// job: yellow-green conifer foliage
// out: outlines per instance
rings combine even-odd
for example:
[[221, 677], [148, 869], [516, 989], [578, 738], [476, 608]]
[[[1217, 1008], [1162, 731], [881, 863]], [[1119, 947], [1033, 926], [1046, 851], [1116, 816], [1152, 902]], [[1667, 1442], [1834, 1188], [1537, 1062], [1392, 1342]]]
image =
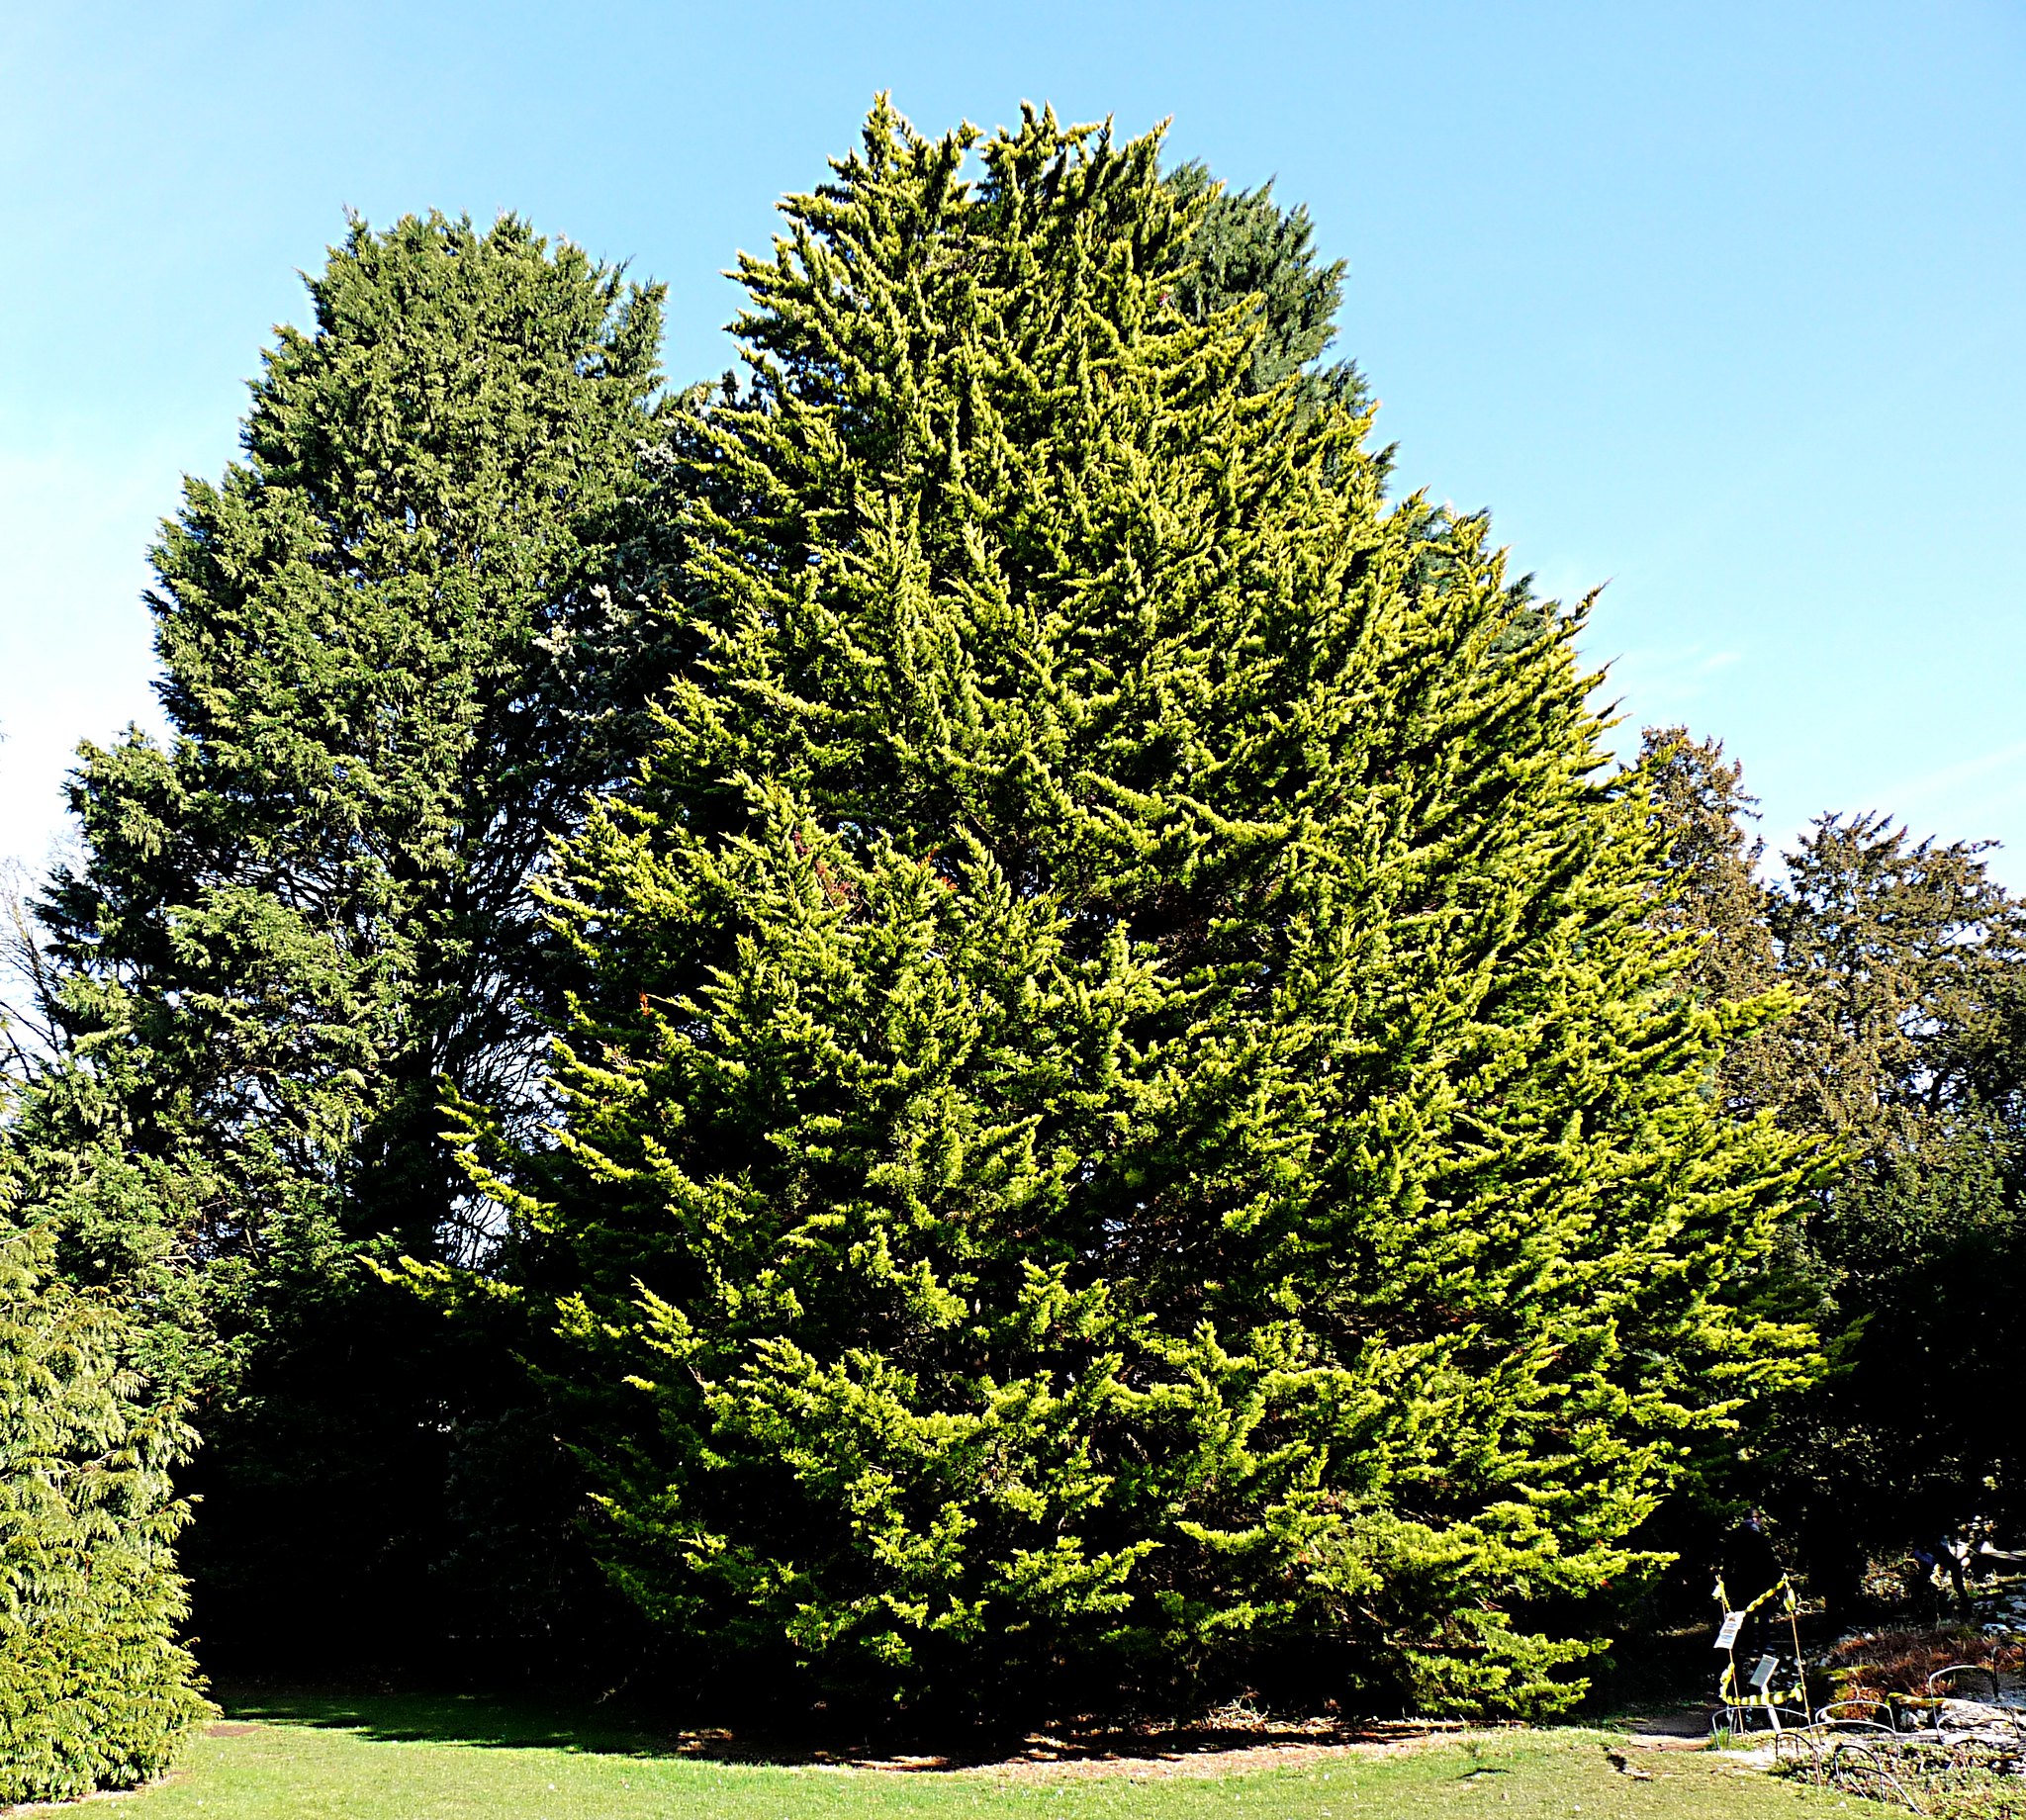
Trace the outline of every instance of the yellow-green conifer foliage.
[[1385, 1684], [1453, 1710], [1552, 1709], [1580, 1689], [1594, 1593], [1644, 1565], [1629, 1542], [1695, 1441], [1801, 1367], [1807, 1336], [1751, 1315], [1744, 1290], [1794, 1184], [1788, 1140], [1728, 1119], [1712, 1089], [1718, 1019], [1678, 982], [1691, 949], [1649, 917], [1657, 858], [1641, 788], [1610, 785], [1573, 640], [1583, 618], [1511, 582], [1482, 522], [1388, 497], [1357, 389], [1253, 384], [1261, 312], [1243, 304], [1196, 321], [1175, 297], [1201, 199], [1159, 181], [1155, 136], [1128, 142], [1029, 112], [1015, 131], [922, 138], [882, 102], [827, 186], [790, 200], [773, 257], [742, 260], [752, 389], [704, 414], [683, 540], [702, 658], [672, 686], [656, 754], [566, 853], [556, 906], [600, 980], [561, 1052], [556, 1142], [520, 1152], [474, 1124], [473, 1167], [514, 1213], [511, 1285], [544, 1327], [559, 1418], [600, 1475], [600, 1548], [613, 1575], [707, 1659], [808, 1664], [831, 1686], [987, 1701], [1305, 1667], [1312, 1696]]
[[175, 1410], [149, 1398], [127, 1358], [130, 1335], [115, 1304], [66, 1287], [52, 1272], [55, 1228], [44, 1225], [0, 1228], [0, 1804], [64, 1799], [138, 1783], [162, 1772], [211, 1708], [199, 1692], [192, 1660], [176, 1636], [187, 1606], [171, 1546], [189, 1511], [172, 1495], [168, 1474], [189, 1439]]

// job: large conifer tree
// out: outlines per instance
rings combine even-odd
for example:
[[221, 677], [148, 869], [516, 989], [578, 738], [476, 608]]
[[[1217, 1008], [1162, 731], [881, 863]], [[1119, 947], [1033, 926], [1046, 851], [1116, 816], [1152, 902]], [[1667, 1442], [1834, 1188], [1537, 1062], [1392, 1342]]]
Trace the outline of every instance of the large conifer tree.
[[1013, 133], [921, 139], [882, 102], [831, 184], [790, 201], [774, 258], [743, 260], [751, 397], [701, 417], [685, 569], [702, 657], [672, 688], [652, 761], [569, 849], [556, 903], [595, 977], [561, 1060], [566, 1121], [550, 1146], [515, 1145], [474, 1114], [474, 1166], [515, 1217], [507, 1283], [553, 1339], [559, 1416], [602, 1475], [604, 1559], [646, 1608], [723, 1657], [805, 1661], [836, 1684], [959, 1694], [1083, 1665], [1105, 1675], [1226, 1670], [1306, 1649], [1458, 1708], [1549, 1707], [1570, 1696], [1594, 1632], [1567, 1614], [1639, 1562], [1623, 1541], [1666, 1489], [1686, 1441], [1792, 1369], [1804, 1340], [1731, 1305], [1793, 1183], [1784, 1141], [1728, 1120], [1709, 1090], [1720, 1018], [1678, 985], [1691, 949], [1650, 919], [1656, 848], [1639, 788], [1610, 788], [1572, 641], [1582, 619], [1510, 582], [1481, 522], [1387, 500], [1356, 390], [1258, 383], [1262, 318], [1249, 302], [1194, 319], [1178, 295], [1199, 204], [1157, 178], [1157, 146], [1029, 114]]
[[[542, 1428], [497, 1401], [497, 1360], [451, 1355], [358, 1268], [386, 1232], [422, 1255], [446, 1246], [469, 1261], [487, 1243], [435, 1138], [439, 1077], [494, 1107], [528, 1111], [533, 1010], [558, 991], [558, 959], [521, 887], [549, 836], [574, 826], [582, 789], [625, 773], [652, 733], [645, 705], [691, 649], [681, 576], [641, 505], [659, 484], [661, 523], [676, 527], [695, 469], [669, 460], [687, 441], [694, 410], [650, 412], [659, 301], [521, 228], [409, 221], [378, 236], [359, 226], [313, 286], [314, 327], [284, 333], [255, 392], [245, 466], [191, 494], [157, 552], [159, 643], [175, 743], [87, 752], [76, 797], [90, 860], [44, 906], [55, 950], [32, 983], [53, 1047], [86, 1059], [37, 1082], [17, 1127], [18, 1148], [57, 1159], [129, 1154], [65, 1206], [65, 1268], [136, 1287], [175, 1317], [149, 1335], [154, 1360], [176, 1384], [207, 1392], [206, 1518], [195, 1550], [214, 1643], [282, 1613], [310, 1651], [333, 1642], [297, 1595], [306, 1585], [350, 1592], [375, 1560], [370, 1648], [398, 1654], [437, 1623], [414, 1577], [430, 1556], [478, 1592], [458, 1621], [492, 1636], [597, 1625], [557, 1533], [575, 1495]], [[1304, 224], [1256, 195], [1218, 200], [1198, 236], [1191, 307], [1202, 312], [1262, 290], [1267, 342], [1309, 355], [1327, 339], [1337, 272], [1316, 263]]]
[[386, 1233], [413, 1255], [469, 1255], [486, 1242], [438, 1136], [440, 1080], [495, 1108], [524, 1111], [539, 1068], [530, 1020], [550, 977], [524, 878], [607, 758], [579, 657], [598, 631], [658, 385], [659, 297], [507, 217], [489, 230], [433, 217], [375, 232], [359, 222], [310, 286], [315, 323], [282, 330], [253, 389], [241, 462], [217, 485], [195, 480], [152, 555], [167, 746], [138, 732], [108, 750], [87, 747], [71, 792], [87, 858], [45, 897], [79, 1106], [154, 1174], [154, 1194], [128, 1250], [196, 1270], [220, 1353], [203, 1408], [205, 1519], [195, 1551], [215, 1641], [243, 1622], [314, 1651], [330, 1641], [317, 1614], [379, 1576], [378, 1628], [414, 1616], [415, 1571], [436, 1546], [445, 1436], [468, 1390], [418, 1312], [360, 1265]]

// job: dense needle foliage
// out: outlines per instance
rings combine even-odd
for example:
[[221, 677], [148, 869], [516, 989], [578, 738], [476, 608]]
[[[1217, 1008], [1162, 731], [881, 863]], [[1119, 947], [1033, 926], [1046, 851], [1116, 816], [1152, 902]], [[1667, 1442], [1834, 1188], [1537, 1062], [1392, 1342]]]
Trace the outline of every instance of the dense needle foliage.
[[[1306, 213], [1043, 112], [1000, 134], [922, 138], [884, 103], [767, 258], [742, 258], [744, 376], [661, 397], [658, 294], [512, 220], [353, 225], [255, 382], [241, 464], [189, 490], [152, 555], [168, 738], [86, 748], [72, 790], [84, 858], [49, 880], [26, 944], [41, 1038], [15, 1050], [0, 1283], [0, 1800], [144, 1777], [200, 1717], [172, 1545], [198, 1493], [193, 1562], [207, 1641], [261, 1667], [426, 1660], [452, 1630], [486, 1662], [631, 1670], [641, 1615], [698, 1672], [981, 1712], [1248, 1685], [1484, 1712], [1566, 1705], [1632, 1587], [1729, 1503], [1769, 1502], [1818, 1569], [1982, 1510], [2026, 1518], [2018, 1367], [2026, 1279], [2026, 916], [1970, 846], [1916, 842], [1882, 816], [1823, 817], [1769, 878], [1737, 766], [1674, 728], [1613, 775], [1575, 648], [1586, 608], [1535, 599], [1475, 519], [1396, 497], [1356, 369], [1329, 362], [1344, 268], [1318, 258]], [[456, 1323], [391, 1280], [402, 1254]]]
[[1783, 969], [1804, 998], [1789, 1036], [1793, 1065], [1783, 1118], [1832, 1134], [1845, 1165], [1818, 1194], [1809, 1253], [1849, 1334], [1848, 1367], [1807, 1402], [1788, 1464], [1788, 1493], [1815, 1557], [1852, 1575], [1869, 1552], [1933, 1538], [1975, 1514], [2001, 1518], [2010, 1531], [2026, 1511], [2026, 1053], [2019, 1011], [2026, 974], [2026, 907], [1991, 879], [1978, 846], [1913, 838], [1883, 816], [1821, 817], [1788, 858], [1769, 915]]
[[99, 1789], [131, 1786], [162, 1772], [209, 1710], [177, 1632], [187, 1606], [171, 1546], [189, 1511], [172, 1497], [168, 1474], [190, 1441], [177, 1408], [152, 1396], [134, 1370], [132, 1325], [107, 1299], [72, 1291], [52, 1271], [56, 1228], [46, 1221], [24, 1227], [0, 1218], [0, 1804], [75, 1798]]
[[1194, 207], [1187, 255], [1166, 293], [1168, 301], [1189, 320], [1202, 324], [1221, 312], [1243, 307], [1256, 328], [1247, 383], [1252, 391], [1266, 391], [1291, 380], [1304, 404], [1327, 398], [1348, 403], [1361, 398], [1361, 380], [1348, 360], [1325, 366], [1321, 359], [1334, 341], [1342, 291], [1343, 261], [1320, 263], [1313, 244], [1313, 226], [1303, 205], [1283, 211], [1273, 202], [1270, 182], [1253, 191], [1233, 191], [1218, 182], [1206, 166], [1194, 161], [1177, 166], [1165, 180], [1174, 195]]
[[1720, 1074], [1731, 1104], [1824, 1138], [1823, 1164], [1782, 1241], [1777, 1269], [1792, 1305], [1807, 1309], [1831, 1340], [1835, 1368], [1804, 1397], [1784, 1403], [1716, 1482], [1734, 1502], [1769, 1502], [1786, 1521], [1793, 1555], [1832, 1598], [1853, 1593], [1869, 1554], [1888, 1555], [1980, 1513], [2010, 1526], [2026, 1518], [2026, 1404], [2016, 1389], [2026, 1335], [2026, 907], [1992, 879], [1980, 845], [1916, 839], [1881, 814], [1820, 816], [1774, 870], [1746, 833], [1754, 803], [1720, 747], [1672, 728], [1649, 730], [1645, 744], [1672, 866], [1684, 877], [1672, 911], [1704, 941], [1692, 978], [1713, 1002], [1745, 1000], [1778, 986], [1791, 1006], [1785, 1017], [1735, 1032]]
[[1481, 523], [1386, 497], [1357, 388], [1258, 382], [1264, 323], [1254, 303], [1191, 314], [1178, 294], [1202, 201], [1157, 177], [1157, 145], [1028, 114], [1015, 132], [922, 139], [882, 103], [828, 186], [790, 201], [774, 258], [742, 260], [751, 386], [697, 418], [683, 572], [700, 655], [666, 696], [661, 740], [634, 788], [603, 804], [563, 858], [551, 895], [591, 978], [556, 1078], [566, 1117], [553, 1143], [527, 1146], [472, 1111], [473, 1167], [516, 1224], [500, 1287], [543, 1327], [559, 1417], [600, 1477], [609, 1570], [707, 1660], [810, 1664], [829, 1686], [907, 1694], [1063, 1697], [1065, 1670], [1149, 1685], [1301, 1661], [1455, 1709], [1548, 1709], [1572, 1697], [1595, 1635], [1585, 1602], [1643, 1563], [1625, 1544], [1698, 1439], [1799, 1368], [1806, 1338], [1743, 1305], [1796, 1177], [1788, 1141], [1728, 1118], [1710, 1088], [1724, 1028], [1738, 1021], [1681, 988], [1691, 947], [1651, 918], [1657, 853], [1640, 782], [1609, 785], [1568, 611], [1511, 582]]
[[[196, 482], [156, 552], [158, 640], [172, 740], [86, 750], [75, 792], [86, 861], [49, 885], [41, 924], [8, 931], [32, 998], [8, 1032], [30, 1082], [11, 1130], [18, 1152], [91, 1187], [62, 1196], [58, 1268], [74, 1280], [115, 1287], [148, 1311], [133, 1341], [159, 1382], [191, 1395], [210, 1443], [194, 1475], [206, 1513], [191, 1553], [211, 1651], [263, 1666], [438, 1661], [450, 1629], [497, 1665], [504, 1650], [551, 1671], [574, 1649], [610, 1656], [607, 1607], [571, 1541], [580, 1488], [488, 1333], [449, 1334], [364, 1267], [396, 1249], [482, 1262], [490, 1236], [436, 1138], [442, 1082], [510, 1119], [530, 1113], [541, 1014], [571, 968], [524, 892], [549, 838], [576, 825], [583, 789], [623, 774], [642, 746], [646, 704], [686, 649], [686, 610], [644, 502], [660, 488], [666, 521], [680, 517], [688, 411], [654, 404], [660, 297], [506, 219], [486, 231], [434, 218], [351, 232], [311, 286], [312, 325], [283, 331], [254, 390], [244, 459], [218, 487]], [[1264, 292], [1269, 340], [1320, 347], [1337, 293], [1301, 221], [1255, 196], [1219, 200], [1198, 237], [1197, 309]]]
[[[660, 297], [506, 217], [492, 228], [413, 217], [380, 233], [358, 222], [310, 286], [314, 325], [282, 329], [253, 388], [241, 461], [217, 485], [195, 479], [152, 554], [166, 745], [137, 731], [109, 749], [86, 747], [71, 790], [86, 858], [45, 894], [56, 1022], [120, 1143], [154, 1175], [123, 1249], [181, 1260], [211, 1338], [197, 1557], [209, 1634], [318, 1652], [372, 1646], [423, 1609], [428, 1564], [446, 1548], [446, 1483], [502, 1373], [445, 1350], [433, 1320], [361, 1267], [379, 1248], [473, 1257], [485, 1243], [439, 1135], [442, 1082], [512, 1117], [529, 1105], [549, 947], [524, 879], [605, 766], [605, 706], [582, 657], [602, 627], [657, 380]], [[98, 1248], [117, 1278], [121, 1246]]]

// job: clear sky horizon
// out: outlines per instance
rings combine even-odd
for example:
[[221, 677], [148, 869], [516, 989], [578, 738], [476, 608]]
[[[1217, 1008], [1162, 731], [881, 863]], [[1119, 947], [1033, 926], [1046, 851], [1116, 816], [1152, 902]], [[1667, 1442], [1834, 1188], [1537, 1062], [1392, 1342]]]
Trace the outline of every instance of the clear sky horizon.
[[766, 247], [780, 194], [819, 183], [881, 88], [924, 130], [1012, 120], [1024, 98], [1136, 134], [1171, 117], [1171, 153], [1311, 208], [1321, 248], [1350, 264], [1337, 346], [1371, 377], [1401, 485], [1491, 514], [1516, 566], [1564, 598], [1610, 583], [1586, 642], [1627, 726], [1683, 720], [1742, 760], [1776, 851], [1820, 810], [1886, 810], [1921, 834], [2001, 840], [1995, 873], [2026, 890], [2026, 586], [2017, 552], [2026, 470], [2026, 8], [2019, 5], [1108, 5], [839, 6], [225, 4], [33, 6], [0, 0], [0, 853], [39, 866], [61, 834], [60, 781], [77, 741], [155, 724], [144, 552], [185, 472], [215, 477], [236, 451], [236, 422], [273, 323], [307, 318], [302, 284], [354, 207], [377, 225], [430, 207], [487, 221], [505, 209], [670, 285], [666, 369], [682, 382], [728, 366], [734, 251]]

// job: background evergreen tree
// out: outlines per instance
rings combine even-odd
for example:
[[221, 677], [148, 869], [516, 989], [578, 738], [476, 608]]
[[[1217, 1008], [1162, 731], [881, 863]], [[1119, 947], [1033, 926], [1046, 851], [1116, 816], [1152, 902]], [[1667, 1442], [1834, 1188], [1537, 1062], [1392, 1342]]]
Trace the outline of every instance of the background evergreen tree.
[[87, 858], [44, 896], [67, 1040], [129, 1154], [151, 1165], [165, 1246], [200, 1277], [221, 1366], [206, 1388], [205, 1520], [195, 1555], [211, 1637], [264, 1630], [270, 1642], [397, 1648], [402, 1621], [421, 1621], [420, 1567], [440, 1549], [446, 1433], [485, 1406], [484, 1371], [444, 1355], [433, 1324], [360, 1266], [380, 1246], [472, 1259], [490, 1240], [438, 1138], [440, 1081], [511, 1117], [528, 1113], [540, 1063], [533, 1017], [550, 975], [524, 879], [605, 759], [578, 656], [596, 638], [653, 416], [660, 297], [506, 217], [489, 230], [431, 216], [375, 234], [359, 222], [311, 286], [314, 327], [279, 331], [244, 422], [245, 457], [216, 486], [196, 480], [154, 551], [156, 641], [171, 739], [86, 749], [71, 791]]
[[1350, 405], [1364, 402], [1363, 383], [1350, 361], [1323, 365], [1323, 357], [1335, 339], [1345, 262], [1320, 263], [1315, 249], [1313, 225], [1304, 205], [1283, 211], [1273, 202], [1271, 182], [1250, 191], [1231, 191], [1198, 160], [1176, 166], [1166, 182], [1194, 214], [1187, 254], [1167, 296], [1175, 308], [1198, 324], [1238, 306], [1255, 314], [1258, 327], [1247, 384], [1260, 393], [1293, 381], [1298, 399], [1309, 409], [1326, 398]]
[[[1726, 759], [1720, 741], [1695, 741], [1685, 727], [1646, 728], [1640, 762], [1651, 793], [1655, 827], [1663, 838], [1663, 871], [1655, 913], [1657, 926], [1692, 939], [1698, 947], [1684, 981], [1713, 1006], [1755, 1006], [1782, 983], [1770, 926], [1770, 898], [1761, 871], [1765, 844], [1751, 832], [1758, 801], [1744, 789], [1742, 766]], [[1720, 1070], [1727, 1103], [1747, 1115], [1786, 1100], [1785, 1018], [1755, 1017], [1727, 1042]]]
[[1793, 1054], [1784, 1119], [1830, 1132], [1845, 1161], [1815, 1197], [1810, 1245], [1851, 1335], [1848, 1366], [1809, 1399], [1792, 1495], [1810, 1549], [1839, 1587], [1848, 1587], [1867, 1553], [1933, 1536], [1976, 1512], [2026, 1518], [2026, 1418], [2016, 1387], [2026, 1348], [2026, 1131], [2018, 1121], [2022, 1075], [2013, 1020], [2026, 973], [2026, 908], [1990, 878], [1979, 845], [1915, 840], [1884, 816], [1820, 817], [1788, 861], [1770, 917], [1783, 971], [1803, 1000], [1786, 1035]]
[[1192, 320], [1181, 293], [1203, 202], [1158, 179], [1156, 146], [1028, 114], [1015, 133], [921, 139], [882, 102], [830, 185], [792, 200], [774, 258], [742, 260], [751, 391], [696, 417], [683, 574], [702, 654], [666, 697], [661, 741], [637, 788], [600, 806], [550, 890], [594, 976], [557, 1077], [567, 1116], [552, 1144], [530, 1147], [472, 1111], [473, 1168], [515, 1220], [501, 1286], [428, 1274], [546, 1325], [557, 1414], [602, 1479], [605, 1561], [643, 1606], [718, 1664], [808, 1662], [831, 1686], [991, 1700], [1072, 1696], [1066, 1676], [1258, 1675], [1293, 1659], [1461, 1709], [1551, 1707], [1572, 1697], [1595, 1636], [1583, 1602], [1646, 1563], [1622, 1539], [1654, 1508], [1693, 1437], [1798, 1371], [1807, 1336], [1734, 1306], [1794, 1183], [1794, 1146], [1726, 1117], [1705, 1090], [1726, 1021], [1678, 985], [1691, 950], [1651, 920], [1657, 844], [1643, 787], [1608, 787], [1568, 612], [1509, 582], [1480, 522], [1386, 500], [1355, 390], [1258, 383], [1267, 324], [1251, 299]]
[[1732, 1104], [1830, 1138], [1827, 1160], [1780, 1251], [1786, 1290], [1833, 1337], [1837, 1370], [1764, 1424], [1714, 1484], [1734, 1503], [1770, 1503], [1789, 1523], [1791, 1548], [1832, 1597], [1848, 1599], [1869, 1554], [1891, 1553], [1980, 1511], [2015, 1522], [2026, 1516], [2026, 1416], [2010, 1385], [2026, 1352], [2026, 1226], [2021, 1189], [2026, 1170], [2026, 1049], [2020, 1043], [2019, 1008], [2026, 998], [2026, 910], [1990, 878], [1979, 845], [1915, 840], [1885, 816], [1823, 816], [1770, 877], [1746, 829], [1753, 802], [1720, 746], [1673, 728], [1648, 730], [1645, 753], [1671, 867], [1695, 881], [1663, 914], [1704, 938], [1693, 978], [1715, 1002], [1744, 1000], [1780, 982], [1791, 1009], [1732, 1037], [1722, 1073]]

